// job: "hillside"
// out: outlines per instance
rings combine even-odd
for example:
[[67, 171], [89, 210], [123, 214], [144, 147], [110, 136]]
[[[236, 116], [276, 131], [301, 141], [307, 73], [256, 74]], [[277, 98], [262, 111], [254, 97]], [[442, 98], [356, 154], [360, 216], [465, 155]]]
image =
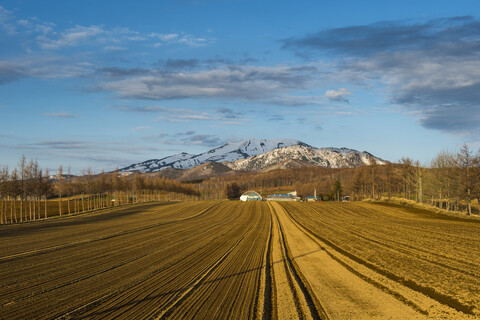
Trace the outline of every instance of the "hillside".
[[245, 159], [239, 160], [225, 164], [234, 170], [255, 171], [261, 171], [274, 169], [295, 168], [313, 166], [318, 166], [330, 168], [350, 168], [365, 165], [369, 165], [373, 161], [379, 164], [386, 163], [382, 159], [378, 158], [367, 152], [360, 152], [355, 150], [344, 148], [316, 148], [303, 144], [290, 146], [276, 149], [266, 153]]

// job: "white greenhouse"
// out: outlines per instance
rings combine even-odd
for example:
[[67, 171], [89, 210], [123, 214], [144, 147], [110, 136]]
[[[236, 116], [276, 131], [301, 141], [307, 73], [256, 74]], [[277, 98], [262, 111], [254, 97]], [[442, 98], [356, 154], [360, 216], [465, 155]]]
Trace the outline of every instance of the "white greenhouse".
[[262, 197], [256, 192], [251, 190], [242, 194], [240, 198], [241, 201], [261, 201], [262, 199]]

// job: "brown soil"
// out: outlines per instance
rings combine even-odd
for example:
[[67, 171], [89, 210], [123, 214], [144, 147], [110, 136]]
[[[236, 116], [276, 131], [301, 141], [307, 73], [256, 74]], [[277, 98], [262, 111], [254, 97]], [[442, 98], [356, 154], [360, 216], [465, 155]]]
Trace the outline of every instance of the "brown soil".
[[457, 318], [474, 319], [480, 315], [480, 269], [480, 248], [474, 245], [480, 238], [480, 224], [467, 221], [446, 219], [404, 208], [362, 203], [321, 203], [203, 202], [157, 203], [119, 208], [76, 216], [0, 227], [0, 319], [40, 319], [65, 318], [88, 319], [320, 319], [448, 319]]

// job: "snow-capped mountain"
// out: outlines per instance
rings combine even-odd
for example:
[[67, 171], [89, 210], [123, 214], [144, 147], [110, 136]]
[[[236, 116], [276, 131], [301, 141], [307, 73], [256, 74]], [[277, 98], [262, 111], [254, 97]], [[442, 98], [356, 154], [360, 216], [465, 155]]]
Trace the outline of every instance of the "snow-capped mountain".
[[196, 155], [185, 153], [181, 153], [160, 159], [154, 159], [145, 161], [141, 163], [133, 164], [119, 170], [121, 172], [153, 172], [168, 168], [189, 169], [208, 162], [217, 162], [234, 161], [265, 153], [278, 148], [296, 145], [305, 145], [301, 142], [293, 139], [250, 139], [245, 141], [233, 143], [229, 143], [206, 152]]
[[119, 172], [153, 172], [158, 171], [162, 169], [169, 168], [178, 168], [177, 163], [181, 162], [195, 156], [195, 155], [184, 152], [177, 154], [160, 159], [153, 159], [149, 160], [139, 163], [128, 166], [119, 170]]
[[277, 148], [271, 151], [245, 159], [223, 163], [234, 170], [251, 171], [262, 171], [287, 167], [312, 166], [312, 165], [324, 167], [335, 168], [357, 167], [363, 165], [369, 165], [373, 160], [378, 164], [385, 164], [384, 160], [380, 159], [365, 151], [361, 152], [352, 149], [342, 148], [316, 148], [302, 143], [285, 147]]

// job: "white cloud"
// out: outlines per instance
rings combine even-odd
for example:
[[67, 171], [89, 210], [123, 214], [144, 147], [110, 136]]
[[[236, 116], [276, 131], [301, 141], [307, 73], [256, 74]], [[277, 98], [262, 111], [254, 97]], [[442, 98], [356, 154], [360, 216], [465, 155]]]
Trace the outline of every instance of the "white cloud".
[[44, 116], [49, 117], [66, 118], [77, 118], [77, 116], [73, 114], [67, 112], [61, 111], [62, 112], [57, 112], [44, 114]]
[[10, 61], [0, 61], [0, 84], [3, 84], [11, 82], [28, 76], [28, 71], [22, 63]]
[[138, 131], [151, 129], [151, 127], [149, 126], [140, 126], [133, 129], [136, 131]]
[[205, 46], [214, 41], [213, 39], [209, 39], [205, 38], [195, 37], [189, 35], [185, 35], [187, 36], [184, 36], [178, 40], [178, 43], [185, 44], [192, 47], [196, 47]]
[[42, 22], [43, 23], [39, 23], [35, 24], [34, 30], [39, 33], [43, 35], [45, 35], [54, 31], [55, 24], [54, 23]]
[[189, 98], [231, 98], [241, 100], [252, 100], [268, 102], [272, 99], [276, 99], [289, 91], [303, 89], [308, 87], [308, 82], [317, 74], [314, 69], [304, 69], [293, 66], [276, 66], [272, 67], [260, 66], [231, 66], [210, 70], [183, 72], [153, 72], [148, 76], [134, 76], [119, 80], [104, 81], [97, 86], [101, 90], [113, 92], [124, 98], [131, 98], [153, 100], [159, 100]]
[[[158, 122], [170, 122], [174, 123], [194, 121], [207, 121], [216, 122], [224, 124], [243, 125], [250, 120], [242, 115], [242, 114], [227, 108], [218, 108], [215, 110], [208, 110], [201, 112], [192, 109], [174, 108], [169, 108], [161, 106], [145, 106], [141, 107], [119, 106], [111, 106], [110, 109], [129, 112], [146, 113], [155, 113], [160, 114], [152, 120]], [[138, 130], [142, 130], [151, 127], [138, 127]]]
[[162, 42], [158, 42], [153, 45], [155, 47], [159, 47], [168, 44], [183, 44], [188, 46], [195, 47], [205, 46], [213, 43], [216, 40], [212, 38], [197, 37], [192, 35], [186, 34], [182, 34], [172, 33], [168, 34], [158, 33], [150, 33], [149, 36], [150, 38], [159, 40]]
[[107, 46], [103, 48], [105, 49], [103, 50], [108, 51], [123, 51], [128, 49], [126, 47], [118, 46]]
[[1, 6], [0, 7], [0, 27], [9, 34], [11, 35], [16, 33], [16, 26], [13, 20], [14, 20], [14, 16], [12, 12], [8, 10]]
[[104, 34], [105, 32], [102, 27], [98, 26], [78, 26], [69, 29], [59, 34], [52, 34], [49, 36], [45, 35], [41, 35], [37, 37], [38, 44], [45, 49], [58, 49], [63, 47], [74, 46], [81, 44], [94, 37], [101, 34]]
[[177, 39], [178, 39], [179, 35], [177, 34], [167, 34], [155, 33], [151, 33], [149, 36], [149, 37], [154, 38], [156, 38], [162, 41], [167, 42], [173, 41]]
[[17, 24], [23, 26], [29, 26], [30, 24], [30, 22], [28, 20], [24, 19], [19, 19], [21, 20], [17, 20]]
[[225, 122], [221, 122], [221, 124], [228, 125], [244, 126], [246, 125], [245, 123], [236, 121], [223, 121]]
[[[340, 82], [348, 82], [359, 86], [379, 89], [386, 94], [387, 101], [397, 106], [400, 111], [414, 115], [423, 127], [464, 136], [480, 136], [479, 124], [480, 120], [480, 39], [478, 35], [480, 20], [472, 16], [463, 16], [423, 21], [389, 21], [360, 26], [352, 26], [325, 30], [298, 38], [285, 39], [283, 48], [291, 49], [303, 57], [316, 59], [319, 54], [335, 53], [332, 64], [336, 69], [330, 78]], [[325, 94], [327, 98], [346, 101], [346, 95], [338, 90], [331, 90]]]
[[74, 63], [69, 59], [58, 56], [44, 57], [46, 56], [39, 56], [35, 57], [20, 57], [16, 59], [0, 61], [0, 85], [6, 83], [30, 77], [37, 78], [69, 78], [84, 75], [91, 72], [91, 64], [82, 62]]
[[330, 101], [347, 102], [348, 104], [349, 100], [346, 97], [352, 94], [345, 88], [340, 88], [336, 90], [327, 90], [325, 94], [326, 99], [327, 97]]

